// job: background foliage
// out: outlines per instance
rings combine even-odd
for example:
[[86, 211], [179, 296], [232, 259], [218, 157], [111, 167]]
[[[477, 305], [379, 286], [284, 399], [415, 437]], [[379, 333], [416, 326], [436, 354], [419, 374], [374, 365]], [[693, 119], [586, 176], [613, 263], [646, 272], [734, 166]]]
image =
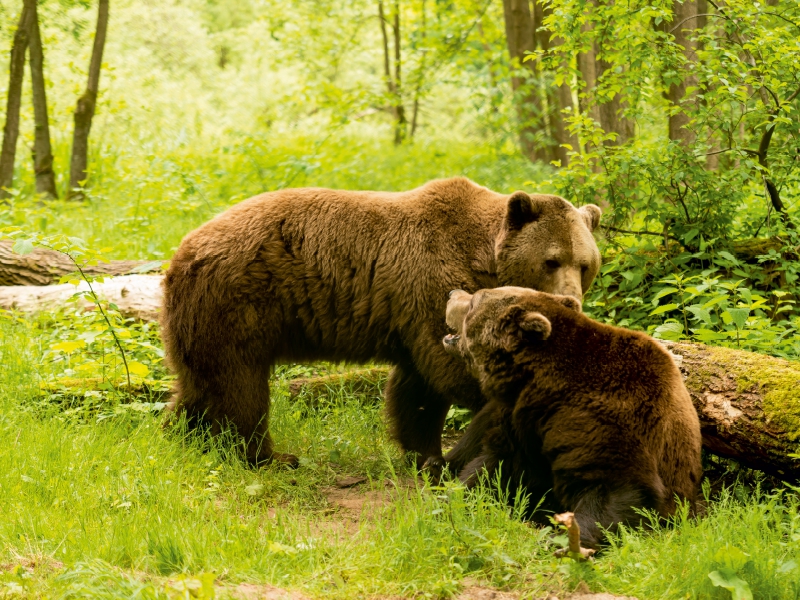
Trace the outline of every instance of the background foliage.
[[[598, 237], [605, 263], [583, 306], [592, 317], [667, 338], [738, 347], [795, 359], [799, 357], [798, 240], [800, 6], [792, 0], [706, 2], [553, 0], [526, 3], [534, 26], [525, 51], [510, 56], [508, 40], [520, 2], [479, 0], [406, 0], [384, 4], [388, 15], [398, 12], [401, 78], [397, 79], [393, 31], [387, 38], [392, 86], [388, 86], [376, 0], [114, 0], [92, 135], [87, 195], [82, 203], [36, 197], [30, 152], [35, 130], [27, 75], [14, 187], [0, 210], [0, 224], [20, 242], [58, 244], [80, 261], [104, 258], [168, 260], [184, 234], [236, 202], [260, 192], [293, 186], [402, 190], [437, 177], [463, 175], [503, 193], [519, 189], [559, 193], [577, 204], [597, 202], [605, 209]], [[9, 465], [0, 476], [0, 596], [120, 597], [203, 597], [213, 576], [224, 584], [265, 581], [334, 597], [380, 594], [449, 596], [459, 592], [466, 577], [535, 594], [551, 589], [570, 590], [582, 579], [593, 587], [648, 597], [731, 597], [745, 589], [757, 597], [797, 598], [800, 524], [795, 493], [739, 483], [726, 491], [713, 490], [705, 520], [680, 519], [672, 528], [623, 533], [593, 569], [563, 564], [551, 558], [550, 531], [532, 531], [488, 495], [411, 485], [397, 502], [344, 534], [333, 526], [325, 491], [342, 473], [368, 477], [378, 491], [386, 480], [407, 484], [410, 472], [383, 430], [378, 404], [343, 392], [316, 413], [288, 403], [286, 380], [337, 366], [288, 366], [277, 369], [275, 431], [279, 448], [304, 448], [304, 464], [297, 473], [247, 470], [225, 443], [165, 433], [157, 425], [168, 381], [156, 327], [124, 320], [111, 304], [101, 303], [104, 312], [77, 309], [30, 319], [4, 312], [0, 324], [0, 464]], [[46, 0], [39, 3], [57, 187], [65, 196], [74, 107], [86, 81], [97, 3], [81, 0]], [[0, 0], [0, 47], [10, 47], [22, 2]], [[120, 347], [133, 367], [131, 387], [124, 386]], [[450, 424], [463, 426], [464, 414], [454, 410]], [[7, 77], [1, 77], [0, 105], [5, 105]]]

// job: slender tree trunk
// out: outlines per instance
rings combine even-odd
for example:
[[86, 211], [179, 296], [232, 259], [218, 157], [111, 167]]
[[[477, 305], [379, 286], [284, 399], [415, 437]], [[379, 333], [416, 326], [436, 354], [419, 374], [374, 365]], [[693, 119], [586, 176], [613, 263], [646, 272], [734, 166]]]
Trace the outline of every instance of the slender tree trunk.
[[[573, 103], [571, 86], [567, 80], [559, 86], [555, 86], [547, 90], [549, 130], [554, 142], [551, 151], [553, 160], [558, 160], [562, 166], [567, 166], [569, 161], [568, 149], [563, 147], [564, 143], [571, 146], [573, 150], [578, 150], [579, 144], [577, 137], [569, 133], [561, 110], [572, 108]], [[558, 37], [552, 36], [550, 32], [543, 28], [544, 19], [548, 17], [551, 11], [541, 0], [534, 0], [534, 29], [538, 47], [545, 51], [551, 50], [561, 44]]]
[[100, 73], [105, 42], [109, 15], [109, 0], [99, 0], [97, 24], [90, 65], [86, 91], [78, 100], [74, 114], [74, 130], [70, 171], [69, 198], [74, 199], [83, 199], [82, 189], [87, 180], [88, 152], [88, 141], [98, 93]]
[[410, 134], [410, 138], [413, 139], [417, 129], [420, 98], [422, 85], [425, 73], [427, 50], [425, 46], [427, 39], [426, 6], [426, 0], [422, 0], [421, 9], [421, 40], [423, 47], [419, 65], [415, 84], [413, 106]]
[[394, 141], [397, 146], [404, 140], [407, 121], [400, 93], [400, 78], [401, 74], [400, 57], [400, 41], [399, 4], [395, 2], [395, 12], [392, 26], [394, 43], [395, 71], [392, 75], [388, 34], [386, 25], [387, 21], [382, 0], [378, 0], [379, 17], [383, 42], [384, 70], [388, 94], [390, 98], [393, 115], [395, 119], [395, 136]]
[[25, 56], [28, 45], [29, 20], [31, 12], [30, 7], [36, 0], [25, 0], [18, 25], [13, 39], [9, 63], [9, 82], [2, 147], [0, 154], [0, 199], [11, 196], [6, 190], [12, 188], [15, 162], [16, 149], [19, 130], [19, 120], [24, 72]]
[[[620, 115], [624, 104], [624, 98], [618, 93], [610, 100], [600, 103], [596, 94], [596, 89], [604, 74], [610, 70], [613, 65], [603, 59], [603, 40], [593, 41], [588, 51], [578, 55], [578, 68], [584, 81], [585, 96], [583, 110], [587, 110], [592, 119], [599, 123], [605, 133], [616, 133], [615, 140], [606, 142], [606, 146], [620, 145], [625, 143], [633, 136], [634, 128], [633, 121]], [[588, 24], [582, 30], [588, 34], [593, 33], [592, 25]], [[588, 5], [592, 11], [596, 5], [596, 0], [591, 0]]]
[[[688, 64], [696, 60], [696, 44], [688, 38], [690, 31], [697, 28], [698, 5], [696, 0], [685, 0], [681, 2], [676, 0], [673, 4], [674, 19], [670, 25], [676, 44], [683, 48], [683, 54]], [[669, 139], [687, 146], [693, 142], [695, 138], [694, 132], [687, 128], [690, 120], [685, 111], [681, 110], [669, 116], [668, 121]], [[693, 101], [686, 93], [688, 88], [697, 86], [697, 76], [688, 74], [682, 77], [680, 83], [672, 83], [669, 87], [666, 94], [667, 98], [672, 105], [679, 106], [684, 103]]]
[[37, 11], [35, 0], [32, 4], [32, 12], [30, 23], [29, 43], [30, 47], [29, 54], [35, 124], [35, 133], [33, 151], [34, 168], [37, 193], [52, 198], [57, 198], [53, 160], [49, 129], [49, 122], [44, 75], [44, 57]]
[[401, 67], [401, 48], [400, 25], [400, 12], [399, 1], [396, 1], [394, 5], [393, 33], [394, 43], [395, 77], [395, 92], [396, 98], [394, 110], [396, 119], [395, 136], [395, 144], [398, 145], [402, 143], [406, 137], [407, 121], [404, 106], [402, 102]]
[[511, 63], [512, 75], [511, 80], [519, 122], [519, 130], [520, 144], [525, 155], [532, 160], [549, 161], [549, 153], [541, 141], [542, 133], [545, 128], [543, 116], [543, 101], [535, 84], [536, 76], [534, 64], [530, 61], [523, 61], [528, 52], [534, 51], [536, 46], [533, 20], [529, 0], [503, 0], [504, 16], [507, 44]]

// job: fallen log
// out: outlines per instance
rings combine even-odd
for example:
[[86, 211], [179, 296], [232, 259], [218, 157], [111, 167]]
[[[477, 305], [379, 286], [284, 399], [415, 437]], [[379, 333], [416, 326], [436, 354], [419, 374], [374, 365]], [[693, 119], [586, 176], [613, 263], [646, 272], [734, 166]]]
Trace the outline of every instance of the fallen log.
[[[23, 255], [12, 252], [13, 241], [3, 240], [0, 244], [0, 286], [44, 286], [56, 284], [60, 277], [77, 273], [77, 268], [70, 258], [63, 253], [43, 248], [36, 248], [30, 253]], [[163, 261], [115, 260], [95, 265], [88, 265], [82, 268], [86, 276], [138, 274], [159, 271]]]
[[[692, 343], [664, 342], [676, 357], [700, 418], [704, 447], [715, 455], [734, 459], [743, 465], [789, 481], [800, 479], [800, 460], [791, 455], [800, 454], [800, 363], [750, 352]], [[116, 303], [123, 315], [144, 320], [155, 320], [161, 300], [160, 275], [133, 275], [113, 278], [92, 284], [98, 295]], [[380, 396], [388, 373], [388, 367], [379, 366], [365, 369], [355, 369], [345, 373], [294, 381], [289, 387], [291, 397], [305, 396], [306, 401], [340, 388], [352, 393]], [[0, 307], [28, 312], [52, 309], [65, 304], [77, 291], [89, 289], [85, 282], [76, 287], [71, 284], [38, 287], [24, 286], [0, 286]], [[94, 305], [89, 300], [81, 299], [83, 305], [90, 308]]]
[[[116, 304], [123, 316], [146, 321], [156, 321], [161, 302], [161, 277], [152, 275], [126, 275], [93, 282], [91, 287], [100, 298]], [[45, 286], [0, 286], [0, 308], [30, 313], [55, 309], [65, 306], [77, 293], [89, 291], [89, 285], [82, 280], [77, 286], [71, 283]], [[91, 300], [85, 297], [78, 300], [78, 306], [89, 309], [95, 306]]]
[[334, 396], [344, 393], [351, 395], [361, 395], [375, 397], [381, 396], [391, 367], [382, 365], [368, 368], [360, 368], [338, 373], [315, 377], [294, 379], [290, 381], [288, 387], [289, 395], [292, 400], [302, 400], [311, 406], [317, 405], [317, 398], [325, 396]]
[[800, 454], [800, 363], [751, 352], [691, 343], [664, 342], [675, 356], [700, 419], [704, 448], [715, 455], [734, 459], [744, 466], [762, 471], [786, 481], [800, 480], [800, 459], [794, 455]]
[[[704, 449], [717, 456], [734, 459], [744, 466], [762, 471], [786, 481], [800, 480], [800, 459], [792, 456], [800, 454], [800, 363], [751, 352], [691, 343], [663, 342], [676, 358], [700, 420]], [[342, 387], [355, 386], [363, 393], [380, 395], [389, 371], [373, 369], [355, 369], [343, 374], [296, 380], [290, 384], [290, 397], [303, 397], [308, 403], [314, 395], [328, 393], [332, 386]], [[365, 389], [365, 385], [375, 385], [372, 390]]]

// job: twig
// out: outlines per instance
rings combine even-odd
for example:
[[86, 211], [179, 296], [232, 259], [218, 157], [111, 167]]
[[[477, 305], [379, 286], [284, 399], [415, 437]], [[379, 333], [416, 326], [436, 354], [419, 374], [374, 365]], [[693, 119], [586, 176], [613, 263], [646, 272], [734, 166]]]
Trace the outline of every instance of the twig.
[[[664, 238], [664, 233], [662, 232], [641, 231], [627, 230], [611, 226], [605, 226], [606, 231], [613, 231], [619, 233], [635, 235], [647, 235], [660, 237]], [[668, 235], [668, 238], [678, 242], [680, 242], [680, 240], [672, 235]]]
[[580, 527], [572, 512], [567, 512], [553, 516], [556, 523], [563, 526], [567, 529], [568, 537], [568, 548], [564, 549], [560, 549], [555, 552], [555, 556], [559, 558], [568, 557], [578, 561], [585, 561], [590, 559], [597, 551], [581, 547], [580, 542]]

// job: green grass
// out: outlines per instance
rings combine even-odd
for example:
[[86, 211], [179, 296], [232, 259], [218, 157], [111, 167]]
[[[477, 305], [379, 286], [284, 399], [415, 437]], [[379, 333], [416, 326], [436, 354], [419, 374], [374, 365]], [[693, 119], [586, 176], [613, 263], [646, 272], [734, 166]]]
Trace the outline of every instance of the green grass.
[[[456, 483], [433, 489], [414, 476], [386, 433], [379, 399], [336, 392], [319, 408], [289, 402], [286, 381], [312, 372], [310, 367], [280, 367], [275, 378], [272, 430], [279, 450], [299, 452], [303, 464], [294, 472], [275, 466], [255, 471], [240, 461], [233, 440], [186, 433], [181, 427], [163, 428], [160, 414], [95, 406], [66, 414], [58, 404], [36, 401], [39, 378], [54, 366], [42, 363], [42, 350], [29, 339], [40, 334], [37, 325], [7, 318], [0, 322], [0, 514], [0, 594], [58, 598], [180, 598], [175, 587], [214, 576], [218, 597], [233, 595], [240, 583], [268, 584], [314, 597], [351, 598], [393, 595], [447, 597], [475, 584], [520, 592], [521, 597], [543, 597], [547, 591], [569, 591], [585, 580], [592, 589], [649, 598], [729, 598], [729, 591], [713, 587], [708, 573], [727, 569], [748, 583], [756, 598], [800, 598], [800, 503], [790, 491], [767, 494], [740, 487], [735, 494], [723, 493], [701, 520], [677, 519], [675, 526], [648, 532], [625, 532], [590, 566], [556, 560], [551, 530], [530, 527], [486, 489], [469, 495]], [[364, 477], [368, 481], [348, 492], [335, 488], [336, 479], [346, 475]], [[349, 511], [338, 502], [343, 496], [368, 502]], [[322, 365], [314, 370], [338, 369], [335, 365]]]

